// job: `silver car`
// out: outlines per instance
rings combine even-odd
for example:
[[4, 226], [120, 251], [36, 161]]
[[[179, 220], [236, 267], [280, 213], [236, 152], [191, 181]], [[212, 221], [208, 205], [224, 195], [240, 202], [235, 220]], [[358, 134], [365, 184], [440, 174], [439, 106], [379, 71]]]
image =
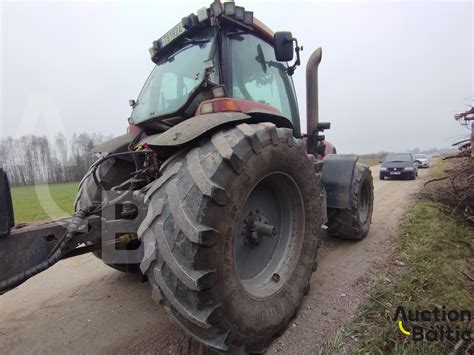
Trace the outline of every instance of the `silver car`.
[[415, 159], [419, 161], [418, 167], [423, 168], [429, 168], [430, 166], [430, 164], [428, 156], [425, 154], [415, 154]]

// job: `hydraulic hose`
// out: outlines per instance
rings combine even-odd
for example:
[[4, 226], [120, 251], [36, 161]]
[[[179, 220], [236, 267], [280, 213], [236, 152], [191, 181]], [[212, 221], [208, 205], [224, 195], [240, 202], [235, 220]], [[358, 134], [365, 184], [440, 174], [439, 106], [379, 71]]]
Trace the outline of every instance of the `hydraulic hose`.
[[80, 233], [79, 230], [87, 218], [96, 207], [94, 206], [89, 206], [88, 208], [76, 212], [68, 226], [66, 232], [52, 251], [46, 260], [37, 265], [18, 274], [0, 283], [0, 295], [18, 286], [30, 278], [46, 270], [56, 263], [70, 251], [77, 246], [70, 246], [70, 241], [78, 234]]
[[[125, 193], [120, 195], [111, 201], [107, 200], [99, 205], [91, 205], [76, 212], [68, 225], [67, 230], [45, 260], [39, 264], [24, 271], [4, 281], [0, 282], [0, 295], [18, 286], [30, 278], [46, 270], [59, 261], [71, 251], [77, 247], [76, 243], [71, 243], [74, 237], [81, 233], [80, 228], [86, 221], [87, 217], [98, 212], [107, 206], [118, 203], [126, 194]], [[93, 164], [84, 178], [92, 174], [99, 189], [103, 186], [95, 175], [95, 172], [101, 163], [109, 159], [117, 157], [128, 156], [136, 157], [136, 155], [149, 154], [153, 152], [146, 150], [140, 151], [132, 151], [110, 154], [100, 159]], [[137, 161], [134, 159], [135, 165], [137, 165]]]

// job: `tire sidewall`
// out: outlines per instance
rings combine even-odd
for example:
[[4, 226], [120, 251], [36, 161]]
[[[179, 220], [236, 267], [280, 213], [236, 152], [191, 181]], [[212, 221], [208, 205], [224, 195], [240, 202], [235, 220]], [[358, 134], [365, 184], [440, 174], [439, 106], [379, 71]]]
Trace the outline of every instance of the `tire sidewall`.
[[[359, 169], [358, 173], [362, 175], [359, 182], [355, 187], [357, 190], [357, 203], [355, 207], [355, 214], [357, 217], [358, 223], [360, 230], [360, 240], [366, 237], [369, 231], [371, 223], [373, 210], [373, 199], [374, 195], [372, 182], [369, 180], [372, 180], [370, 169], [362, 165], [357, 165], [355, 169]], [[363, 192], [363, 187], [365, 183], [369, 184], [369, 197], [370, 201], [369, 206], [368, 217], [366, 221], [362, 221], [358, 212], [360, 207], [360, 197]]]

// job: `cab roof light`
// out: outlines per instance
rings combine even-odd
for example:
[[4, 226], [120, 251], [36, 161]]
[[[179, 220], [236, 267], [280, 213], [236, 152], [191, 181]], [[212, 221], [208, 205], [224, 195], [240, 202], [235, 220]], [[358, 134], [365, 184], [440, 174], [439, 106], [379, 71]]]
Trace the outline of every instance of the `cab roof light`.
[[221, 2], [219, 1], [221, 0], [216, 0], [211, 4], [210, 8], [212, 13], [213, 14], [215, 18], [216, 17], [220, 16], [223, 12], [223, 7]]
[[189, 16], [182, 18], [182, 23], [183, 27], [187, 30], [191, 29], [193, 27], [198, 24], [198, 16], [194, 15], [195, 14], [190, 14]]
[[232, 2], [225, 2], [224, 5], [224, 14], [228, 16], [234, 16], [235, 12], [235, 2], [231, 1]]
[[239, 6], [235, 6], [235, 9], [234, 18], [239, 21], [244, 21], [245, 11], [244, 7]]
[[205, 7], [203, 7], [197, 10], [197, 17], [199, 22], [201, 22], [205, 21], [209, 18], [208, 13], [208, 9]]
[[151, 47], [149, 50], [150, 55], [152, 59], [157, 55], [158, 51], [155, 47]]
[[248, 25], [252, 25], [253, 23], [253, 12], [249, 11], [245, 11], [244, 13], [244, 17], [243, 22]]

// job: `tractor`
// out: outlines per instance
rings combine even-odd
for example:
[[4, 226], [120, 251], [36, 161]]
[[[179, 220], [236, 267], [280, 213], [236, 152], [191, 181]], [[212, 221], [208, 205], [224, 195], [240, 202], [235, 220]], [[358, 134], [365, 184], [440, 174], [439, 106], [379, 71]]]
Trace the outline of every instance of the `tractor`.
[[153, 43], [150, 52], [154, 67], [137, 99], [129, 102], [132, 109], [127, 133], [94, 147], [98, 157], [79, 185], [73, 218], [64, 220], [15, 226], [7, 174], [0, 170], [0, 292], [5, 293], [63, 259], [91, 252], [118, 271], [142, 274], [150, 283], [152, 297], [165, 307], [169, 316], [199, 342], [218, 352], [263, 352], [273, 338], [283, 333], [310, 289], [310, 279], [317, 266], [317, 252], [324, 235], [346, 239], [361, 240], [368, 234], [373, 211], [373, 183], [370, 168], [358, 162], [358, 155], [339, 155], [322, 133], [331, 127], [328, 122], [318, 122], [318, 68], [323, 53], [320, 47], [309, 58], [306, 69], [307, 133], [302, 135], [297, 99], [292, 78], [300, 63], [301, 47], [290, 32], [273, 32], [249, 11], [233, 3], [217, 1], [185, 17], [173, 28]]

